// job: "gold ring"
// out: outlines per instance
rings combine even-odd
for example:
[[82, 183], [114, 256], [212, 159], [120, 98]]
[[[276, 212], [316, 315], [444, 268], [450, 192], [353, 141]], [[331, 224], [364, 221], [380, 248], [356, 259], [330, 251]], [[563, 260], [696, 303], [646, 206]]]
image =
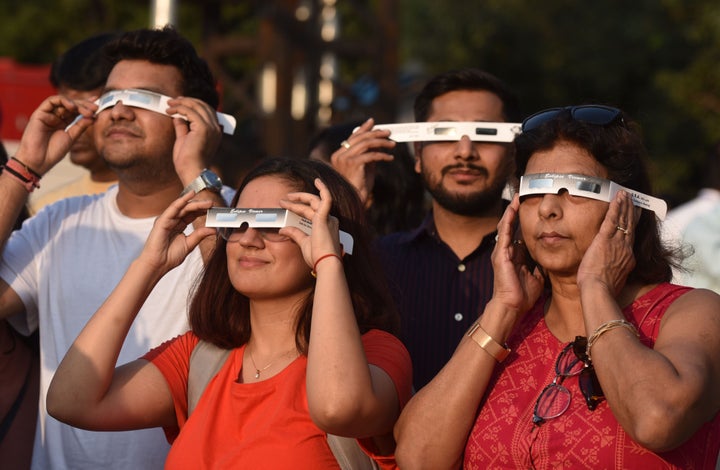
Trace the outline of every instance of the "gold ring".
[[347, 140], [343, 140], [340, 145], [346, 149], [350, 149], [351, 146]]
[[618, 230], [622, 232], [623, 232], [624, 235], [628, 235], [629, 232], [628, 229], [625, 228], [618, 225], [616, 228]]

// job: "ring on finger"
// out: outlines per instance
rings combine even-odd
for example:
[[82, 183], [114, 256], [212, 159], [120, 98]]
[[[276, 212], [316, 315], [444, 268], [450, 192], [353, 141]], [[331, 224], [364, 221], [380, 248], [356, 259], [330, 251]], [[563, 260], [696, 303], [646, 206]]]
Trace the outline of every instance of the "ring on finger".
[[629, 234], [629, 230], [626, 228], [619, 225], [615, 227], [617, 230], [623, 232], [624, 235], [628, 235]]
[[351, 145], [347, 140], [344, 140], [339, 144], [347, 150], [350, 149]]

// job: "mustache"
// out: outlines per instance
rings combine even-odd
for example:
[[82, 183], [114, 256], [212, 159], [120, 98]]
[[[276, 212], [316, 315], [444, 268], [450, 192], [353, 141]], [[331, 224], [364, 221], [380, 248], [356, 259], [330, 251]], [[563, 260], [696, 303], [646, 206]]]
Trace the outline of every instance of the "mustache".
[[119, 129], [122, 129], [134, 134], [140, 134], [139, 129], [135, 126], [128, 123], [114, 123], [109, 126], [103, 131], [103, 136], [107, 136], [109, 133]]
[[481, 174], [486, 177], [489, 177], [489, 173], [487, 169], [483, 167], [472, 164], [466, 164], [458, 163], [460, 164], [451, 165], [447, 166], [442, 169], [442, 175], [444, 176], [448, 173], [455, 170], [468, 170], [476, 172]]

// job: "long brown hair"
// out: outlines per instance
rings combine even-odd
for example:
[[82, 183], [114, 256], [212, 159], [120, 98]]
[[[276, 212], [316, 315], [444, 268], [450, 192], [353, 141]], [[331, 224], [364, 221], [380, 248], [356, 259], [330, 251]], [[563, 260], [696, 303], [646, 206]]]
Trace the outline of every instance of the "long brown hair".
[[[329, 166], [321, 162], [301, 159], [274, 158], [262, 161], [246, 175], [239, 187], [232, 203], [234, 207], [242, 191], [249, 182], [261, 176], [276, 176], [287, 181], [299, 191], [318, 194], [313, 181], [319, 177], [327, 186], [333, 199], [331, 214], [339, 219], [341, 230], [350, 233], [354, 239], [353, 255], [344, 255], [343, 263], [356, 318], [362, 334], [372, 328], [397, 334], [399, 327], [399, 317], [382, 275], [382, 271], [371, 250], [369, 236], [365, 223], [364, 209], [355, 189], [345, 179]], [[203, 273], [190, 305], [189, 319], [192, 330], [199, 338], [224, 348], [236, 348], [248, 342], [251, 333], [249, 299], [234, 289], [228, 276], [225, 240], [218, 236], [216, 248]], [[297, 308], [296, 343], [301, 352], [306, 353], [310, 332], [314, 292], [314, 288]]]

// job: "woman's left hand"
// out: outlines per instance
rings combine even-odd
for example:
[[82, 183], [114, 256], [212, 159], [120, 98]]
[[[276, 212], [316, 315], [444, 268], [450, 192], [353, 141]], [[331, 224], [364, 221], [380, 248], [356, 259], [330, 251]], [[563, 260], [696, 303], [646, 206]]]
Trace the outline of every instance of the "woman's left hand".
[[635, 266], [633, 248], [636, 223], [639, 217], [638, 209], [634, 207], [631, 197], [626, 191], [620, 191], [611, 203], [598, 232], [586, 252], [579, 266], [577, 276], [577, 284], [581, 287], [586, 283], [593, 283], [598, 282], [606, 286], [610, 292], [617, 294], [623, 287], [629, 274]]
[[339, 240], [339, 222], [336, 217], [329, 215], [332, 204], [332, 198], [326, 185], [319, 178], [314, 181], [320, 193], [319, 197], [309, 193], [300, 192], [288, 194], [287, 199], [280, 201], [280, 206], [312, 221], [312, 235], [308, 235], [296, 227], [284, 227], [279, 232], [288, 236], [301, 247], [304, 258], [309, 266], [313, 267], [318, 258], [324, 255], [332, 253], [342, 256], [342, 251]]

